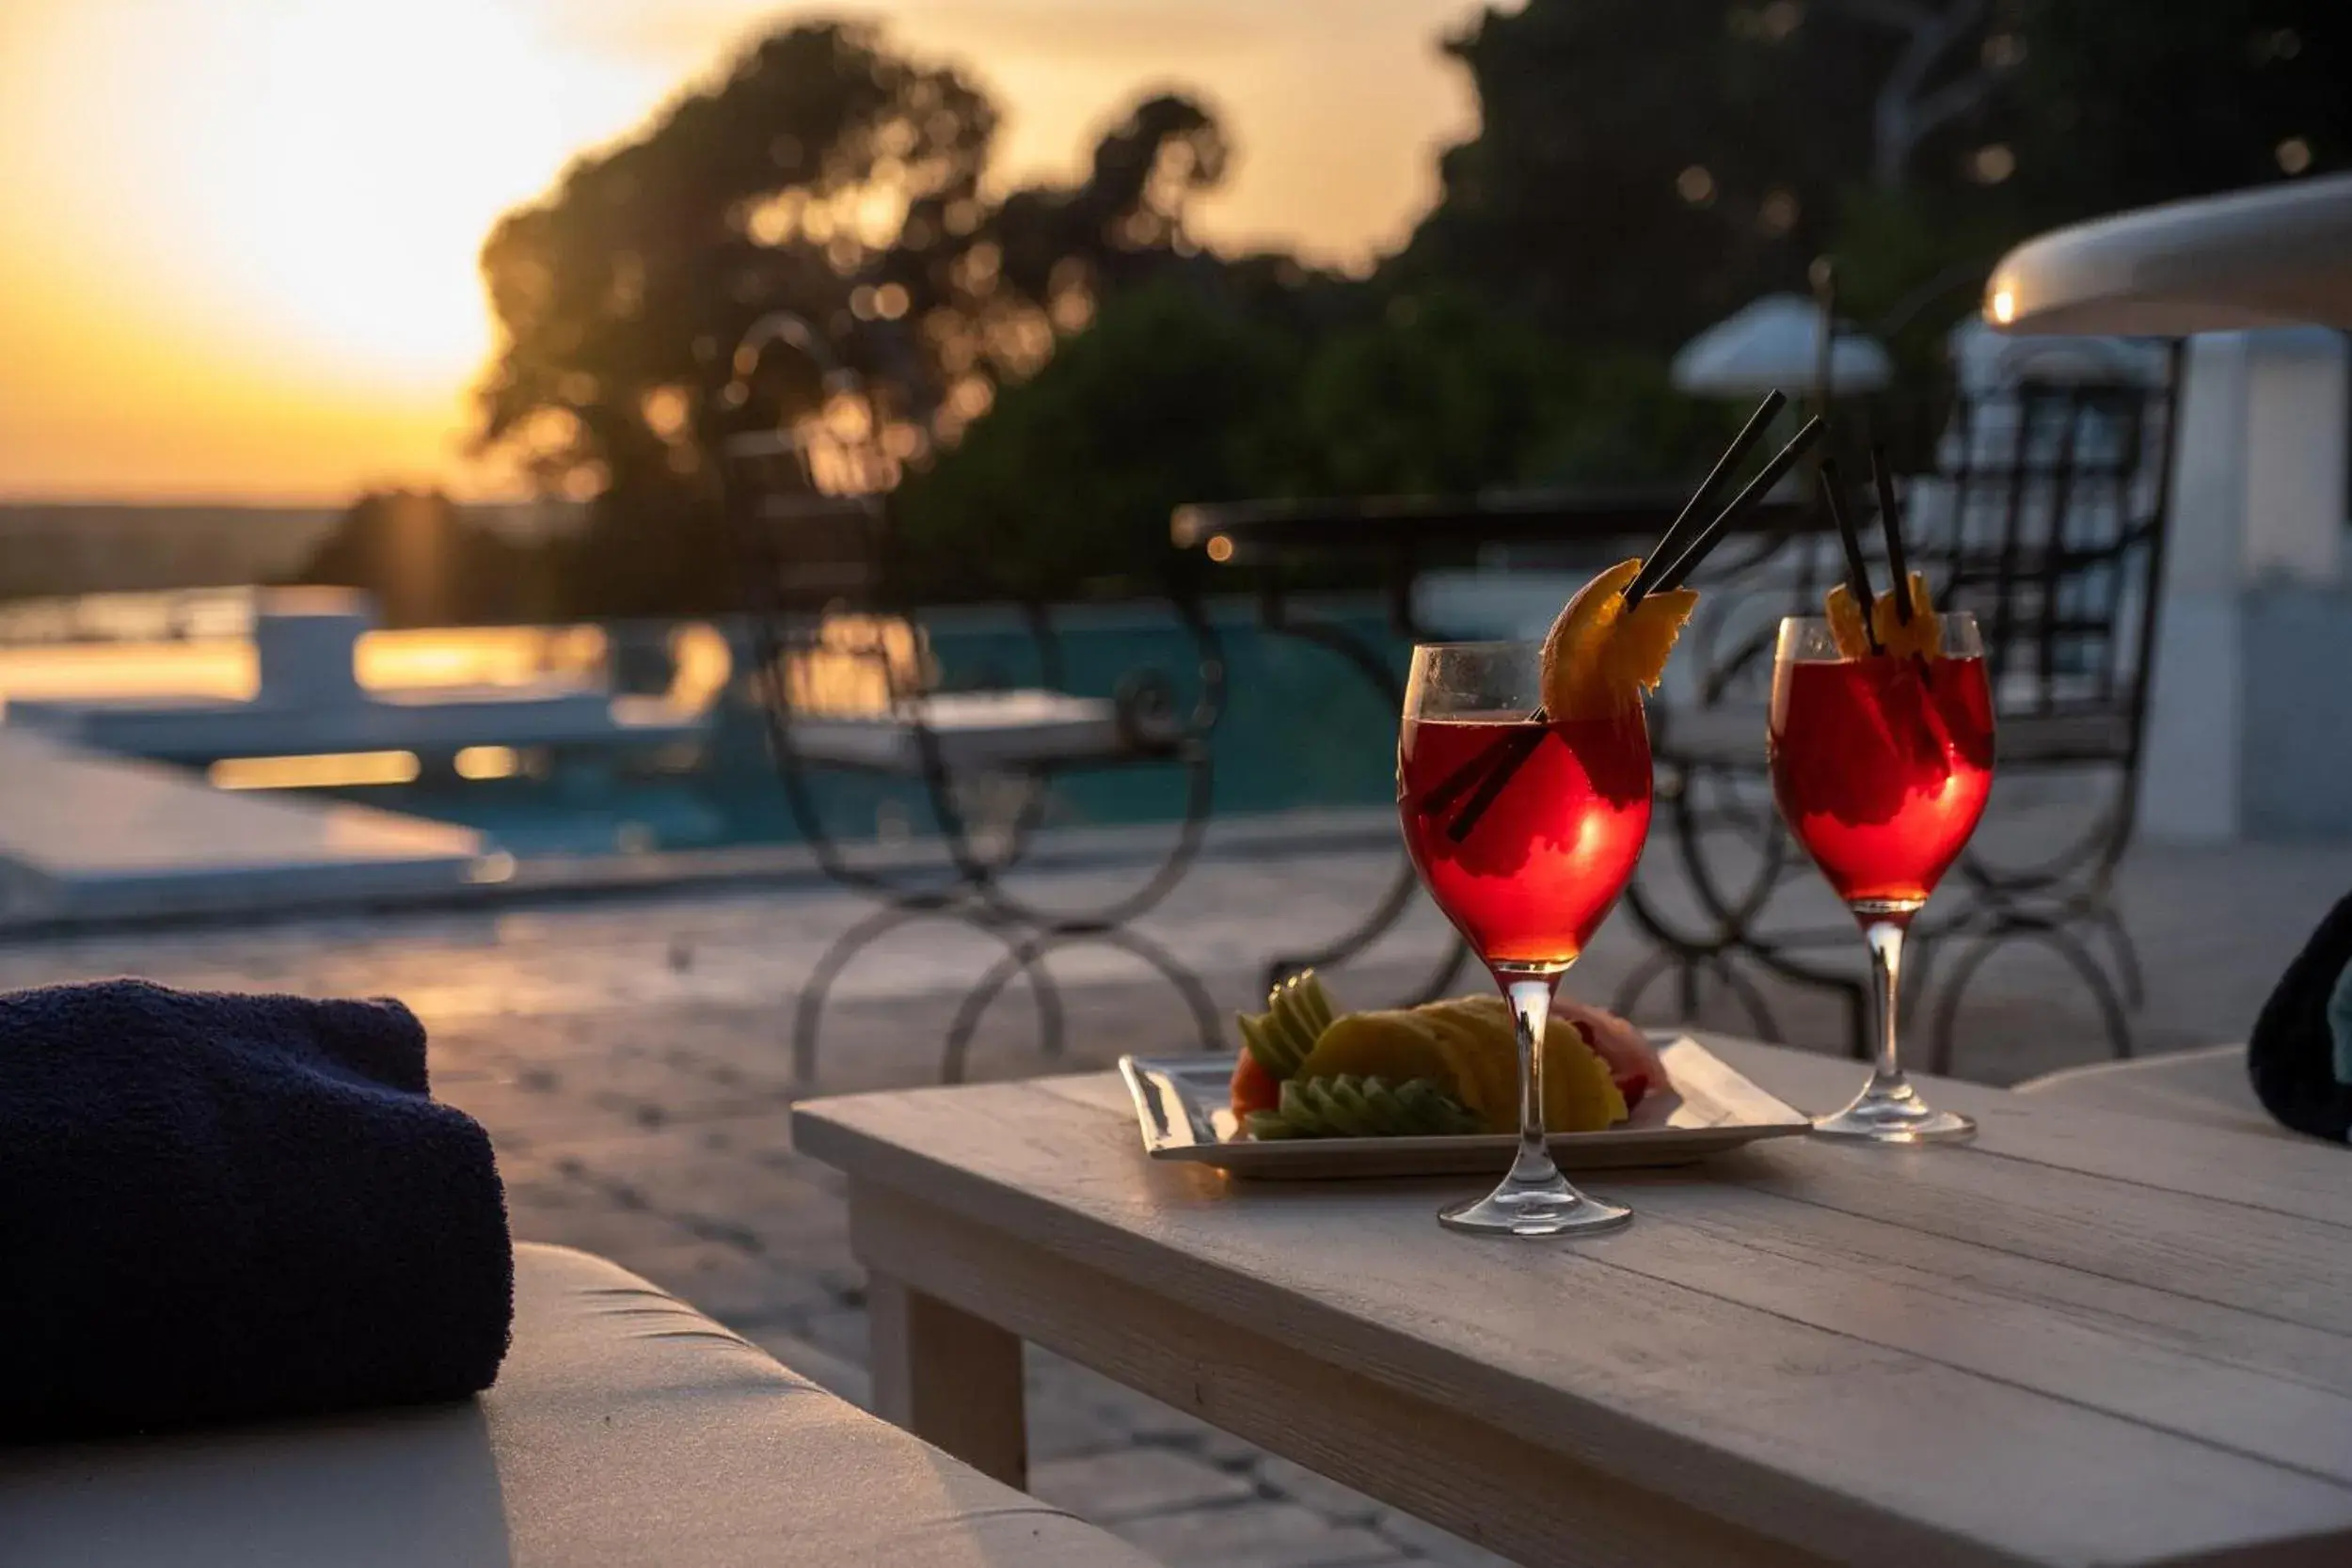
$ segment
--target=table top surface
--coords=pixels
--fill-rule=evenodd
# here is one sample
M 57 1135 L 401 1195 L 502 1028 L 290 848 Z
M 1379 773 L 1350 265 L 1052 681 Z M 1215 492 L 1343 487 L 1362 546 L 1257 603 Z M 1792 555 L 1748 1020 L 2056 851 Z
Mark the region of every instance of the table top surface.
M 1482 1242 L 1441 1231 L 1433 1212 L 1465 1182 L 1250 1183 L 1143 1157 L 1132 1105 L 1113 1074 L 818 1101 L 795 1112 L 796 1147 L 866 1182 L 894 1190 L 1449 1408 L 1691 1508 L 1844 1558 L 1867 1539 L 1909 1560 L 2149 1563 L 2199 1560 L 2352 1561 L 2352 1157 L 2331 1148 L 2136 1118 L 1964 1084 L 1924 1081 L 1934 1099 L 1980 1119 L 1975 1146 L 1902 1150 L 1779 1140 L 1689 1170 L 1597 1174 L 1588 1185 L 1638 1211 L 1627 1231 L 1575 1243 Z M 1715 1036 L 1703 1038 L 1763 1086 L 1804 1108 L 1836 1104 L 1857 1085 L 1855 1064 Z
M 1220 562 L 1237 564 L 1278 560 L 1376 556 L 1406 550 L 1498 545 L 1582 545 L 1624 539 L 1649 540 L 1662 532 L 1689 499 L 1691 484 L 1645 484 L 1488 492 L 1478 496 L 1334 498 L 1198 503 L 1178 507 L 1171 517 L 1170 539 L 1179 548 L 1202 548 L 1221 539 L 1212 555 Z M 1765 533 L 1805 526 L 1811 515 L 1805 505 L 1772 499 L 1749 508 L 1729 526 L 1733 534 Z

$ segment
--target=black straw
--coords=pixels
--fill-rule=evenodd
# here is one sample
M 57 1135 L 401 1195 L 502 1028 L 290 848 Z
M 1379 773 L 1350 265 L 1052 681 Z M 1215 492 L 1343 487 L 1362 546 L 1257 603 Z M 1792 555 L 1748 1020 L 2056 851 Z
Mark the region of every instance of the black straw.
M 1488 774 L 1502 758 L 1508 755 L 1512 748 L 1508 739 L 1490 743 L 1448 775 L 1423 797 L 1421 807 L 1424 813 L 1435 814 L 1443 813 Z M 1545 718 L 1545 710 L 1539 706 L 1527 716 L 1531 722 L 1542 722 Z
M 1898 619 L 1906 626 L 1915 618 L 1909 585 L 1910 578 L 1902 535 L 1901 517 L 1883 445 L 1874 442 L 1870 449 L 1871 470 L 1879 502 L 1881 519 L 1893 580 Z
M 1629 610 L 1660 584 L 1665 568 L 1677 561 L 1685 547 L 1682 537 L 1717 486 L 1745 457 L 1788 400 L 1782 391 L 1775 388 L 1769 392 L 1657 542 L 1633 580 L 1621 593 Z
M 1450 839 L 1456 844 L 1462 843 L 1493 804 L 1518 770 L 1551 732 L 1548 724 L 1515 729 L 1511 735 L 1494 747 L 1493 766 L 1446 830 Z
M 1679 588 L 1724 535 L 1731 524 L 1773 487 L 1819 439 L 1825 427 L 1821 416 L 1813 416 L 1691 543 L 1664 572 L 1655 586 L 1660 589 Z
M 1686 545 L 1677 541 L 1722 477 L 1741 460 L 1787 400 L 1777 388 L 1770 392 L 1650 553 L 1622 595 L 1629 610 L 1653 589 L 1678 587 L 1734 520 L 1774 484 L 1818 438 L 1822 429 L 1822 419 L 1815 415 L 1730 502 Z M 1494 743 L 1439 784 L 1424 800 L 1422 809 L 1439 811 L 1475 779 L 1478 785 L 1445 830 L 1454 843 L 1463 842 L 1550 730 L 1547 727 L 1531 727 Z M 1541 707 L 1528 716 L 1532 725 L 1547 718 Z
M 1842 503 L 1836 460 L 1825 458 L 1818 473 L 1822 498 L 1841 538 L 1848 574 L 1848 587 L 1859 605 L 1866 642 L 1873 654 L 1883 651 L 1874 630 L 1874 599 L 1856 529 Z

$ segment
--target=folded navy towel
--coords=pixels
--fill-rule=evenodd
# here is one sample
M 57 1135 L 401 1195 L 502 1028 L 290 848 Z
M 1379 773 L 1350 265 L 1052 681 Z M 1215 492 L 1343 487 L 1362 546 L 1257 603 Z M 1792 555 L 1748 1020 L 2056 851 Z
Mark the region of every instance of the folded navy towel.
M 461 1397 L 488 1386 L 505 1352 L 512 1314 L 513 1261 L 501 1188 L 486 1133 L 469 1117 L 428 1098 L 422 1026 L 400 1003 L 194 993 L 124 980 L 0 993 L 0 1437 L 60 1436 Z
M 2352 895 L 2336 904 L 2286 972 L 2256 1021 L 2248 1047 L 2248 1069 L 2256 1096 L 2280 1123 L 2297 1131 L 2339 1142 L 2352 1141 Z

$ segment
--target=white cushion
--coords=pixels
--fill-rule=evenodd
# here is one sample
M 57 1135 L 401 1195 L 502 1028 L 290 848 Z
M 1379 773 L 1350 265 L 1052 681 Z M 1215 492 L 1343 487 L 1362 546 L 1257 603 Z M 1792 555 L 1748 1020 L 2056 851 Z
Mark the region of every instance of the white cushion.
M 995 1481 L 820 1389 L 721 1326 L 612 1263 L 564 1248 L 518 1247 L 515 1343 L 495 1388 L 469 1403 L 89 1444 L 0 1450 L 0 1559 L 13 1568 L 486 1568 L 858 1564 L 1149 1568 L 1149 1560 L 1105 1533 Z

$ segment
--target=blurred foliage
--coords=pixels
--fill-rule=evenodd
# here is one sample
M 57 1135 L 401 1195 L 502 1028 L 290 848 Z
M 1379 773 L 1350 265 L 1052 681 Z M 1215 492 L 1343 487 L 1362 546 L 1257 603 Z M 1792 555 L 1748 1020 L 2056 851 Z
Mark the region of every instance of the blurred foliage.
M 1102 139 L 1079 185 L 1019 189 L 995 201 L 983 189 L 997 122 L 995 108 L 957 71 L 893 54 L 871 26 L 814 23 L 787 27 L 752 45 L 715 86 L 686 95 L 640 137 L 575 163 L 548 198 L 503 217 L 484 246 L 483 268 L 506 342 L 481 392 L 481 444 L 515 452 L 544 485 L 595 500 L 589 535 L 571 559 L 570 592 L 586 612 L 723 608 L 730 600 L 704 412 L 736 343 L 761 315 L 786 309 L 808 320 L 866 379 L 894 459 L 919 459 L 985 407 L 996 383 L 1038 369 L 1060 330 L 1082 326 L 1103 297 L 1184 260 L 1183 207 L 1222 174 L 1226 151 L 1213 120 L 1187 99 L 1148 98 Z M 813 412 L 821 391 L 806 378 L 764 380 L 749 417 L 774 422 Z
M 1395 293 L 1378 317 L 1352 325 L 1325 337 L 1305 364 L 1296 391 L 1293 491 L 1327 495 L 1461 493 L 1523 476 L 1530 456 L 1557 422 L 1566 384 L 1566 360 L 1553 346 L 1456 293 L 1439 291 L 1426 294 Z
M 1663 367 L 1681 341 L 1766 292 L 1803 289 L 1817 255 L 1836 257 L 1842 313 L 1892 327 L 1898 361 L 1923 372 L 2000 250 L 2030 231 L 2114 208 L 2352 165 L 2352 5 L 2319 0 L 1530 0 L 1480 13 L 1442 47 L 1469 74 L 1483 113 L 1479 135 L 1442 155 L 1440 198 L 1406 245 L 1362 280 L 1327 276 L 1281 255 L 1216 256 L 1187 238 L 1188 205 L 1225 175 L 1231 150 L 1211 114 L 1183 95 L 1147 98 L 1100 139 L 1081 181 L 991 193 L 996 109 L 961 71 L 900 55 L 870 25 L 807 23 L 771 34 L 638 137 L 579 161 L 547 198 L 502 219 L 482 259 L 506 344 L 481 390 L 482 442 L 517 454 L 547 487 L 595 500 L 590 527 L 546 571 L 567 614 L 713 609 L 735 602 L 717 511 L 710 399 L 746 326 L 776 309 L 808 319 L 860 376 L 897 522 L 896 586 L 919 598 L 1066 595 L 1151 586 L 1189 566 L 1166 546 L 1168 514 L 1178 502 L 1255 495 L 1462 491 L 1529 483 L 1673 479 L 1700 467 L 1741 412 L 1675 395 Z M 816 417 L 829 393 L 805 369 L 760 382 L 736 418 L 764 423 Z
M 2018 215 L 2030 230 L 2117 209 L 2352 167 L 2352 7 L 2342 0 L 2016 0 L 2014 26 L 2022 55 L 1991 123 L 2015 149 Z
M 1279 487 L 1290 462 L 1289 396 L 1298 378 L 1297 345 L 1286 334 L 1259 327 L 1196 286 L 1172 278 L 1111 299 L 1089 329 L 1071 338 L 1038 374 L 1005 390 L 947 460 L 910 478 L 894 498 L 897 588 L 916 600 L 997 597 L 1041 598 L 1157 587 L 1184 567 L 1169 544 L 1169 514 L 1185 501 L 1241 498 Z
M 1976 306 L 1973 286 L 2003 248 L 2030 232 L 2104 212 L 2352 165 L 2352 6 L 2331 0 L 1532 0 L 1515 13 L 1490 8 L 1445 46 L 1470 71 L 1483 111 L 1482 134 L 1443 155 L 1441 199 L 1388 271 L 1461 285 L 1575 343 L 1665 350 L 1764 293 L 1805 290 L 1810 260 L 1826 249 L 1840 259 L 1847 312 L 1867 323 L 1896 309 L 1937 328 Z

